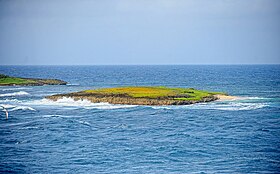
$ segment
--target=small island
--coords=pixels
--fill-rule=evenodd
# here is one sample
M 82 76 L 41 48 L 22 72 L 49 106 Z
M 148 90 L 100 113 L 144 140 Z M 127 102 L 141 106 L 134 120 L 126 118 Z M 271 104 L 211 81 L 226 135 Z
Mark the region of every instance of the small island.
M 43 79 L 31 78 L 27 78 L 13 77 L 2 74 L 0 74 L 0 86 L 34 86 L 51 85 L 65 85 L 68 83 L 66 82 L 61 80 L 55 79 Z
M 223 98 L 231 98 L 227 94 L 219 92 L 210 92 L 201 90 L 197 90 L 192 88 L 179 88 L 157 87 L 118 87 L 114 88 L 108 88 L 88 90 L 78 92 L 63 94 L 59 94 L 45 97 L 55 101 L 64 97 L 69 97 L 75 100 L 81 100 L 85 99 L 95 103 L 107 102 L 113 104 L 139 105 L 186 105 L 198 103 L 214 101 Z

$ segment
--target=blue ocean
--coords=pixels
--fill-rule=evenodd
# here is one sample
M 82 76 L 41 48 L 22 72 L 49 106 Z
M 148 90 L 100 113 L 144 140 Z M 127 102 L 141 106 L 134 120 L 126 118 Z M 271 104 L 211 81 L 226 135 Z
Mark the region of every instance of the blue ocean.
M 5 120 L 5 113 L 0 109 L 0 173 L 118 173 L 175 173 L 276 173 L 280 173 L 280 65 L 187 65 L 153 66 L 148 66 L 0 66 L 0 73 L 20 77 L 43 78 L 54 78 L 67 81 L 69 85 L 55 86 L 10 86 L 0 87 L 0 105 L 6 107 L 9 113 L 9 119 Z M 117 105 L 105 103 L 92 103 L 86 100 L 75 101 L 70 98 L 64 98 L 55 102 L 44 98 L 49 95 L 73 92 L 82 90 L 118 86 L 159 86 L 195 88 L 205 90 L 226 92 L 230 95 L 239 96 L 238 100 L 224 101 L 216 101 L 211 103 L 182 106 L 151 106 Z

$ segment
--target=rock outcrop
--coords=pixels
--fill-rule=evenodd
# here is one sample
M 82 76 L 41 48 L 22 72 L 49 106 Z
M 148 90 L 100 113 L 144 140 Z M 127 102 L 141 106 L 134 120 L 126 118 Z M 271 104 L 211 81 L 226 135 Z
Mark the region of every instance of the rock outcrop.
M 17 85 L 18 86 L 34 86 L 51 85 L 65 85 L 68 83 L 66 82 L 61 80 L 55 79 L 45 79 L 33 78 L 29 78 L 11 77 L 6 75 L 0 74 L 0 86 L 13 86 Z
M 149 92 L 145 97 L 145 93 L 141 93 L 141 97 L 135 97 L 140 94 L 136 92 L 141 88 L 141 91 L 143 91 L 143 88 L 152 88 L 156 92 L 157 88 L 156 87 L 135 87 L 135 91 L 131 90 L 131 87 L 129 87 L 129 93 L 124 86 L 124 88 L 110 88 L 103 90 L 104 89 L 98 90 L 91 90 L 71 93 L 65 94 L 59 94 L 45 97 L 55 101 L 64 97 L 71 98 L 75 100 L 88 100 L 94 103 L 109 102 L 107 103 L 115 104 L 138 105 L 186 105 L 205 102 L 209 102 L 214 101 L 220 99 L 213 93 L 209 92 L 196 90 L 191 88 L 192 89 L 177 88 L 167 88 L 165 89 L 170 90 L 174 93 L 169 93 L 170 95 L 161 96 L 155 97 L 149 97 L 148 94 L 151 95 Z M 174 92 L 174 91 L 179 89 L 182 91 L 185 90 L 184 93 L 179 93 L 178 91 Z M 117 89 L 119 90 L 116 92 L 107 92 Z M 199 98 L 195 96 L 198 92 L 200 95 Z M 161 86 L 160 90 L 164 89 Z M 200 94 L 202 93 L 203 92 L 204 96 Z M 135 95 L 133 97 L 132 93 Z

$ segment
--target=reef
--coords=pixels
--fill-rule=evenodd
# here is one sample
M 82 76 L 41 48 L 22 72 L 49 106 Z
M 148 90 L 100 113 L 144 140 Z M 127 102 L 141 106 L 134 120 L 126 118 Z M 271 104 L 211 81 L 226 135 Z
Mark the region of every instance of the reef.
M 220 92 L 212 92 L 194 89 L 195 88 L 180 88 L 158 87 L 139 86 L 135 87 L 125 87 L 107 88 L 88 90 L 70 93 L 62 94 L 58 94 L 45 97 L 55 101 L 64 97 L 72 98 L 75 100 L 88 100 L 94 103 L 109 102 L 107 103 L 115 104 L 138 105 L 186 105 L 205 102 L 209 102 L 217 100 L 222 96 L 228 96 L 227 94 Z
M 65 85 L 68 83 L 66 82 L 61 80 L 55 79 L 45 79 L 33 78 L 29 78 L 13 77 L 2 74 L 0 74 L 0 86 L 34 86 L 51 85 Z

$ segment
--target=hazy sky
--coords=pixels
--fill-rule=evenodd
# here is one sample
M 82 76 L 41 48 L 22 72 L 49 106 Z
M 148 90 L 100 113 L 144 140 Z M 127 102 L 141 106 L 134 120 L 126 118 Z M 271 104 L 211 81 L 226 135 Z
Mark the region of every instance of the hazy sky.
M 280 63 L 280 0 L 145 0 L 0 0 L 0 64 L 35 65 L 64 64 L 68 65 L 87 64 L 95 65 L 106 64 L 269 64 Z

